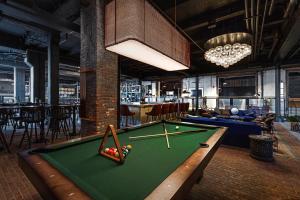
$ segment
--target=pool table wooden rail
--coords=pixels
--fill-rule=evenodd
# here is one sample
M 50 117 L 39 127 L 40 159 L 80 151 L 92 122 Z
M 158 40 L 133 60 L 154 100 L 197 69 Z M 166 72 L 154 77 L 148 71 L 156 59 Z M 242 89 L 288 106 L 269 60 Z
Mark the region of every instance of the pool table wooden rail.
M 19 165 L 24 172 L 39 192 L 44 199 L 54 200 L 52 199 L 86 200 L 91 199 L 88 194 L 82 190 L 73 182 L 40 156 L 34 152 L 38 150 L 48 150 L 60 148 L 64 146 L 75 145 L 79 143 L 102 137 L 98 135 L 95 135 L 63 142 L 58 144 L 49 145 L 44 148 L 37 148 L 18 153 L 19 161 Z M 202 177 L 203 171 L 211 159 L 218 148 L 227 130 L 227 127 L 221 127 L 205 142 L 210 146 L 207 148 L 199 148 L 186 160 L 146 197 L 147 200 L 182 199 L 186 195 L 195 183 Z M 183 123 L 183 124 L 201 127 L 212 128 L 216 126 L 209 126 L 190 123 Z M 129 128 L 117 132 L 126 132 L 136 128 Z M 141 126 L 143 127 L 149 126 L 157 123 L 151 123 Z M 166 122 L 175 124 L 177 122 Z

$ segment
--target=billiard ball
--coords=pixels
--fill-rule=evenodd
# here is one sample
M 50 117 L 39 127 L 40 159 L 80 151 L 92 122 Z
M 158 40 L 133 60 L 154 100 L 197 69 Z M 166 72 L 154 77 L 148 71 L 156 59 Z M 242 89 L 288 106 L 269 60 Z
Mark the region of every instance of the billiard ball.
M 108 152 L 109 155 L 114 155 L 114 150 L 112 149 L 111 148 Z
M 132 145 L 127 145 L 127 149 L 130 150 L 132 149 Z
M 176 126 L 175 129 L 178 130 L 179 128 L 179 126 Z
M 109 149 L 110 148 L 105 148 L 104 152 L 107 153 L 108 153 Z
M 117 157 L 119 157 L 119 153 L 117 152 L 115 152 L 114 156 Z

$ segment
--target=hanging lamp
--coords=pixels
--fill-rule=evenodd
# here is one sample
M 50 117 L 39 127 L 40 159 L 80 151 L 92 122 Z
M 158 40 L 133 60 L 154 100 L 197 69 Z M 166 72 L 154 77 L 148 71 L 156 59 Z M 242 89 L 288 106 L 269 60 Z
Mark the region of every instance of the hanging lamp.
M 173 26 L 146 0 L 113 0 L 106 5 L 105 14 L 105 46 L 107 50 L 111 51 L 124 56 L 168 71 L 183 70 L 190 68 L 190 46 L 188 40 Z

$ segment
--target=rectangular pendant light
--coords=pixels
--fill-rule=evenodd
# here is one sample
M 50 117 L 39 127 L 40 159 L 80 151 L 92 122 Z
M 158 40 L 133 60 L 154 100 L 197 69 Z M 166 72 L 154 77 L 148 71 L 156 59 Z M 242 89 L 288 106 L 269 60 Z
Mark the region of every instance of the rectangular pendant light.
M 106 5 L 105 14 L 105 45 L 106 49 L 116 53 L 139 61 L 168 71 L 183 70 L 190 68 L 190 46 L 188 40 L 165 19 L 150 3 L 145 0 L 114 0 Z

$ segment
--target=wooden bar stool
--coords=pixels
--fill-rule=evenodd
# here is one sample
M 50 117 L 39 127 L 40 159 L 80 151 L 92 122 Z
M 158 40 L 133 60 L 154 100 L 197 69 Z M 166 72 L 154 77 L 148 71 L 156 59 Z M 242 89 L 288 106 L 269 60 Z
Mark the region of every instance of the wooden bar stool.
M 161 115 L 162 106 L 161 104 L 157 104 L 153 106 L 151 111 L 146 113 L 147 117 L 147 121 L 149 121 L 149 116 L 151 116 L 151 120 L 152 122 L 155 117 L 155 120 L 159 119 Z
M 131 123 L 134 124 L 135 124 L 134 122 L 134 118 L 135 112 L 131 112 L 129 109 L 128 105 L 120 105 L 120 111 L 121 117 L 125 117 L 125 126 L 128 127 L 128 117 L 131 117 Z M 124 126 L 124 123 L 123 124 Z

